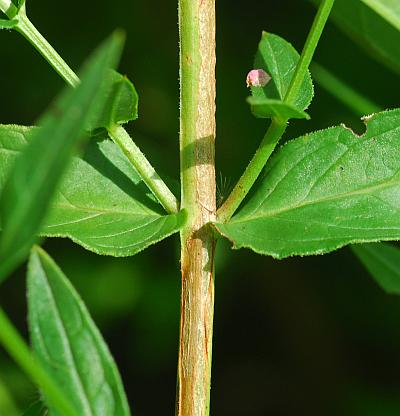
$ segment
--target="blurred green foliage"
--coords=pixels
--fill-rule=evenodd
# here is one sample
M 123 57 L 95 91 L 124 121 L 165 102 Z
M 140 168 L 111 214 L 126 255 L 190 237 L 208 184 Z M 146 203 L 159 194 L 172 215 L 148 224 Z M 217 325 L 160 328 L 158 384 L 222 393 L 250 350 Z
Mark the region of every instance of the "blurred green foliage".
M 236 416 L 291 415 L 325 415 L 390 416 L 399 413 L 400 334 L 397 329 L 400 318 L 400 298 L 384 294 L 347 248 L 328 255 L 277 261 L 243 250 L 232 252 L 227 242 L 220 241 L 217 262 L 215 326 L 213 361 L 212 414 Z M 67 240 L 47 240 L 45 247 L 80 292 L 115 356 L 135 415 L 171 415 L 174 410 L 179 320 L 180 286 L 178 237 L 173 237 L 131 258 L 119 259 L 94 256 Z M 75 70 L 92 49 L 117 26 L 127 30 L 127 42 L 120 70 L 134 82 L 140 97 L 139 120 L 128 127 L 144 152 L 162 173 L 174 179 L 178 178 L 178 34 L 176 1 L 120 0 L 114 3 L 98 0 L 94 6 L 90 2 L 42 0 L 28 3 L 30 18 Z M 244 0 L 217 0 L 217 178 L 235 183 L 257 146 L 265 130 L 265 121 L 254 119 L 245 100 L 248 93 L 244 79 L 250 69 L 262 30 L 278 34 L 301 50 L 315 11 L 307 0 L 269 0 L 258 2 L 255 10 Z M 33 124 L 63 86 L 63 82 L 17 33 L 1 32 L 0 84 L 3 98 L 0 107 L 1 123 Z M 328 24 L 316 53 L 317 61 L 384 109 L 399 106 L 398 77 L 366 55 L 332 24 Z M 314 101 L 308 111 L 312 120 L 292 121 L 285 135 L 286 139 L 343 122 L 360 133 L 364 125 L 342 104 L 316 85 Z M 38 398 L 38 393 L 5 354 L 0 350 L 0 416 L 13 416 L 12 407 L 24 410 Z M 25 266 L 0 288 L 0 302 L 26 334 Z

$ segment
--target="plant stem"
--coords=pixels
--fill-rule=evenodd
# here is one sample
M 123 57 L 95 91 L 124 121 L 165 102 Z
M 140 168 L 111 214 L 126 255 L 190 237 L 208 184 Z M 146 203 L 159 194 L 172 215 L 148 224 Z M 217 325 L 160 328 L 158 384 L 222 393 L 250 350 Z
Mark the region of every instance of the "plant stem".
M 18 15 L 18 23 L 15 29 L 20 32 L 39 52 L 55 70 L 69 85 L 76 87 L 80 82 L 78 77 L 54 49 L 40 33 L 27 17 L 23 9 L 21 9 Z
M 109 134 L 112 139 L 121 149 L 128 158 L 150 190 L 168 213 L 175 213 L 179 211 L 179 202 L 167 186 L 160 177 L 147 159 L 130 137 L 124 128 L 120 126 L 116 126 L 109 129 Z M 61 57 L 40 33 L 26 16 L 25 12 L 22 8 L 18 16 L 18 24 L 16 28 L 39 52 L 62 78 L 72 87 L 76 87 L 80 81 L 78 77 Z
M 228 222 L 232 216 L 243 201 L 260 174 L 268 159 L 285 131 L 287 124 L 287 120 L 280 121 L 274 117 L 258 149 L 243 174 L 223 205 L 219 209 L 217 213 L 218 222 Z M 305 76 L 326 23 L 335 0 L 323 0 L 320 5 L 307 39 L 295 71 L 284 100 L 287 104 L 293 104 L 299 92 Z
M 168 213 L 175 213 L 179 211 L 179 203 L 176 198 L 162 180 L 141 151 L 131 138 L 123 127 L 117 125 L 109 129 L 109 134 L 111 138 L 123 151 L 145 183 L 163 206 Z
M 0 309 L 0 342 L 10 355 L 27 374 L 32 380 L 45 394 L 52 406 L 60 412 L 60 414 L 67 416 L 79 416 L 73 408 L 58 386 L 53 381 L 37 361 L 26 344 L 2 309 Z
M 375 103 L 362 95 L 322 66 L 314 62 L 311 65 L 311 69 L 313 77 L 316 81 L 319 84 L 332 95 L 340 101 L 356 114 L 360 116 L 378 112 L 382 109 Z
M 213 232 L 207 223 L 215 221 L 216 204 L 214 150 L 215 146 L 215 0 L 179 0 L 180 56 L 180 77 L 181 89 L 180 106 L 181 110 L 180 123 L 180 142 L 182 207 L 187 209 L 189 215 L 187 224 L 181 232 L 181 257 L 182 285 L 180 339 L 176 412 L 177 416 L 209 416 L 214 295 L 214 262 L 215 240 Z
M 298 63 L 290 85 L 286 94 L 284 101 L 289 104 L 293 104 L 296 99 L 313 57 L 317 46 L 329 16 L 335 0 L 322 0 L 305 43 L 301 56 Z

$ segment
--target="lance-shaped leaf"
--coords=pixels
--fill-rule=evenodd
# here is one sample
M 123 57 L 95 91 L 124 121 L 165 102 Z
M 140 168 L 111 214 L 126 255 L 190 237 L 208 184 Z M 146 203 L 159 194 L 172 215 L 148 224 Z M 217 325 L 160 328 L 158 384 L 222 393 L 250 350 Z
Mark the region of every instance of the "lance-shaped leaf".
M 122 40 L 120 35 L 114 35 L 98 50 L 94 54 L 83 73 L 81 85 L 76 89 L 67 89 L 45 115 L 40 122 L 41 128 L 34 131 L 29 145 L 15 162 L 2 193 L 0 203 L 0 215 L 3 232 L 0 237 L 0 280 L 24 259 L 34 241 L 37 232 L 42 222 L 48 206 L 75 147 L 85 136 L 84 131 L 94 110 L 99 111 L 101 104 L 105 102 L 105 98 L 101 88 L 103 80 L 109 68 L 115 65 L 122 49 Z
M 351 247 L 353 251 L 379 285 L 388 293 L 393 294 L 400 294 L 400 252 L 399 248 L 393 246 L 385 243 L 372 243 L 368 244 L 358 244 Z
M 253 114 L 258 117 L 265 118 L 276 117 L 285 120 L 292 118 L 310 118 L 304 111 L 310 104 L 313 96 L 313 87 L 311 77 L 308 71 L 299 93 L 293 105 L 288 104 L 283 102 L 296 68 L 300 56 L 292 45 L 282 38 L 271 33 L 263 32 L 254 63 L 254 68 L 264 70 L 272 79 L 264 86 L 251 86 L 252 96 L 247 99 L 251 106 Z
M 40 231 L 42 236 L 68 237 L 90 250 L 103 255 L 124 256 L 132 255 L 152 244 L 178 231 L 185 223 L 186 215 L 184 211 L 175 215 L 164 215 L 163 209 L 156 201 L 129 161 L 117 145 L 107 139 L 105 132 L 100 132 L 97 137 L 92 137 L 88 145 L 84 156 L 73 158 L 59 186 Z M 0 126 L 0 191 L 18 153 L 25 148 L 30 136 L 35 128 L 15 126 Z
M 357 136 L 348 128 L 341 126 L 311 133 L 288 143 L 268 163 L 264 174 L 257 184 L 254 191 L 237 215 L 225 224 L 216 224 L 217 229 L 234 243 L 234 248 L 247 247 L 259 253 L 279 258 L 296 255 L 322 254 L 336 249 L 350 243 L 373 242 L 381 240 L 400 240 L 400 109 L 375 114 L 368 119 L 367 132 L 362 136 Z
M 33 349 L 41 364 L 60 386 L 77 410 L 79 415 L 86 416 L 128 416 L 130 413 L 121 380 L 117 368 L 101 335 L 89 314 L 84 304 L 66 277 L 51 258 L 39 247 L 34 247 L 29 263 L 28 274 L 28 319 Z M 63 416 L 54 409 L 50 409 L 52 416 Z
M 390 68 L 400 74 L 400 2 L 397 0 L 336 0 L 332 12 L 332 17 L 335 23 L 351 38 L 355 41 L 371 55 L 374 59 L 378 59 L 384 63 Z M 312 0 L 314 4 L 319 4 L 321 0 Z

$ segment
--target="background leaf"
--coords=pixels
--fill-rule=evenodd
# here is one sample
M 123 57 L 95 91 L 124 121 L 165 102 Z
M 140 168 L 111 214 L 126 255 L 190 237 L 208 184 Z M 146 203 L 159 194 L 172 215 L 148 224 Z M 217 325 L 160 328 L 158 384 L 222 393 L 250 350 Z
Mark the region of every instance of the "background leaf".
M 335 23 L 353 40 L 361 47 L 369 53 L 371 57 L 380 61 L 396 72 L 400 74 L 400 15 L 399 2 L 396 0 L 336 0 L 331 15 Z M 319 4 L 321 0 L 312 0 L 314 4 Z
M 23 414 L 22 416 L 46 416 L 46 413 L 47 411 L 45 407 L 41 401 L 36 401 L 38 402 L 33 403 Z
M 165 215 L 163 210 L 141 179 L 129 161 L 117 145 L 107 138 L 106 132 L 101 132 L 88 143 L 85 154 L 82 158 L 74 157 L 66 172 L 53 199 L 50 209 L 41 227 L 41 236 L 68 237 L 95 253 L 117 256 L 130 256 L 177 231 L 184 225 L 186 218 L 185 211 L 175 215 Z M 24 149 L 35 128 L 16 126 L 0 126 L 0 164 L 3 168 L 0 172 L 0 191 L 4 183 L 7 173 L 11 168 L 18 153 Z
M 378 113 L 368 118 L 368 130 L 362 137 L 354 135 L 352 131 L 342 126 L 312 133 L 295 140 L 284 146 L 268 164 L 263 178 L 259 181 L 254 193 L 239 212 L 228 224 L 216 224 L 217 229 L 233 243 L 235 248 L 248 247 L 259 253 L 279 258 L 295 255 L 323 254 L 350 243 L 369 242 L 400 239 L 400 160 L 398 156 L 400 149 L 400 109 L 388 112 Z
M 249 99 L 254 115 L 265 118 L 274 117 L 284 118 L 288 115 L 297 118 L 306 118 L 308 117 L 304 111 L 310 104 L 313 96 L 313 87 L 310 74 L 308 73 L 304 80 L 299 94 L 293 106 L 283 103 L 284 98 L 288 89 L 298 61 L 300 57 L 298 53 L 290 43 L 278 36 L 263 31 L 254 62 L 254 69 L 262 69 L 268 73 L 272 79 L 263 87 L 251 87 L 252 97 Z
M 371 243 L 369 244 L 358 244 L 351 247 L 353 251 L 371 275 L 386 292 L 392 294 L 400 294 L 400 251 L 397 247 L 384 243 Z
M 28 317 L 33 349 L 40 362 L 58 383 L 62 385 L 66 394 L 82 416 L 125 416 L 130 414 L 128 405 L 118 371 L 108 349 L 90 316 L 84 304 L 67 279 L 51 258 L 39 247 L 35 247 L 32 251 L 28 271 Z M 50 409 L 53 416 L 63 416 L 54 409 Z
M 100 87 L 107 70 L 116 63 L 122 49 L 122 38 L 117 35 L 112 37 L 94 54 L 82 76 L 82 84 L 75 90 L 68 88 L 46 114 L 40 122 L 41 128 L 33 131 L 33 136 L 29 145 L 15 162 L 2 193 L 0 203 L 0 215 L 3 232 L 0 237 L 0 280 L 6 276 L 24 258 L 34 241 L 37 232 L 42 222 L 57 185 L 66 167 L 74 148 L 84 138 L 84 130 L 93 109 L 99 110 L 100 102 L 105 100 Z

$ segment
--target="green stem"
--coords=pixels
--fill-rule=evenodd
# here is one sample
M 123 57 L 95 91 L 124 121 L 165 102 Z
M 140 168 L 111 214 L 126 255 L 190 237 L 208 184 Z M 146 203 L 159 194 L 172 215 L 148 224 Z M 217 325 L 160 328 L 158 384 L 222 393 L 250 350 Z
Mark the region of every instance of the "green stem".
M 119 126 L 116 126 L 109 129 L 109 134 L 112 139 L 121 149 L 128 158 L 148 187 L 168 213 L 176 213 L 179 209 L 179 202 L 167 186 L 160 177 L 147 159 L 130 137 L 124 128 Z M 26 16 L 25 12 L 22 9 L 18 15 L 18 23 L 16 28 L 39 52 L 62 78 L 72 87 L 76 87 L 80 81 L 78 77 L 35 27 Z
M 148 187 L 163 206 L 168 213 L 176 213 L 179 209 L 179 203 L 176 198 L 162 180 L 141 151 L 131 138 L 123 127 L 117 125 L 109 129 L 109 134 L 111 138 L 123 151 Z
M 58 410 L 63 416 L 79 416 L 73 408 L 61 390 L 48 375 L 35 358 L 26 344 L 2 309 L 0 309 L 0 342 L 5 349 L 16 362 L 27 374 L 32 380 L 44 392 L 52 407 Z
M 208 225 L 216 220 L 215 162 L 214 160 L 215 146 L 215 0 L 179 0 L 180 60 L 180 145 L 182 208 L 188 209 L 188 222 L 181 231 L 181 261 L 182 283 L 179 356 L 178 365 L 176 416 L 209 416 L 212 346 L 214 295 L 214 263 L 215 241 L 214 233 Z
M 298 96 L 302 84 L 305 77 L 319 41 L 327 21 L 335 0 L 323 0 L 320 5 L 307 38 L 299 61 L 296 67 L 296 69 L 290 85 L 286 94 L 284 101 L 289 104 L 293 104 Z
M 378 112 L 382 109 L 375 103 L 362 95 L 322 66 L 314 62 L 311 65 L 312 74 L 317 83 L 345 105 L 357 115 L 361 116 Z
M 243 201 L 260 174 L 268 159 L 285 131 L 287 124 L 287 120 L 280 120 L 273 118 L 268 130 L 263 139 L 260 146 L 247 167 L 245 171 L 224 203 L 217 212 L 217 218 L 219 222 L 228 222 L 232 216 Z M 283 102 L 290 104 L 294 104 L 302 85 L 321 35 L 326 23 L 335 0 L 323 0 L 320 5 L 307 39 L 293 77 Z
M 78 77 L 54 49 L 40 33 L 30 21 L 23 10 L 21 9 L 17 17 L 18 23 L 15 29 L 21 33 L 39 52 L 55 70 L 69 85 L 76 87 L 80 82 Z

